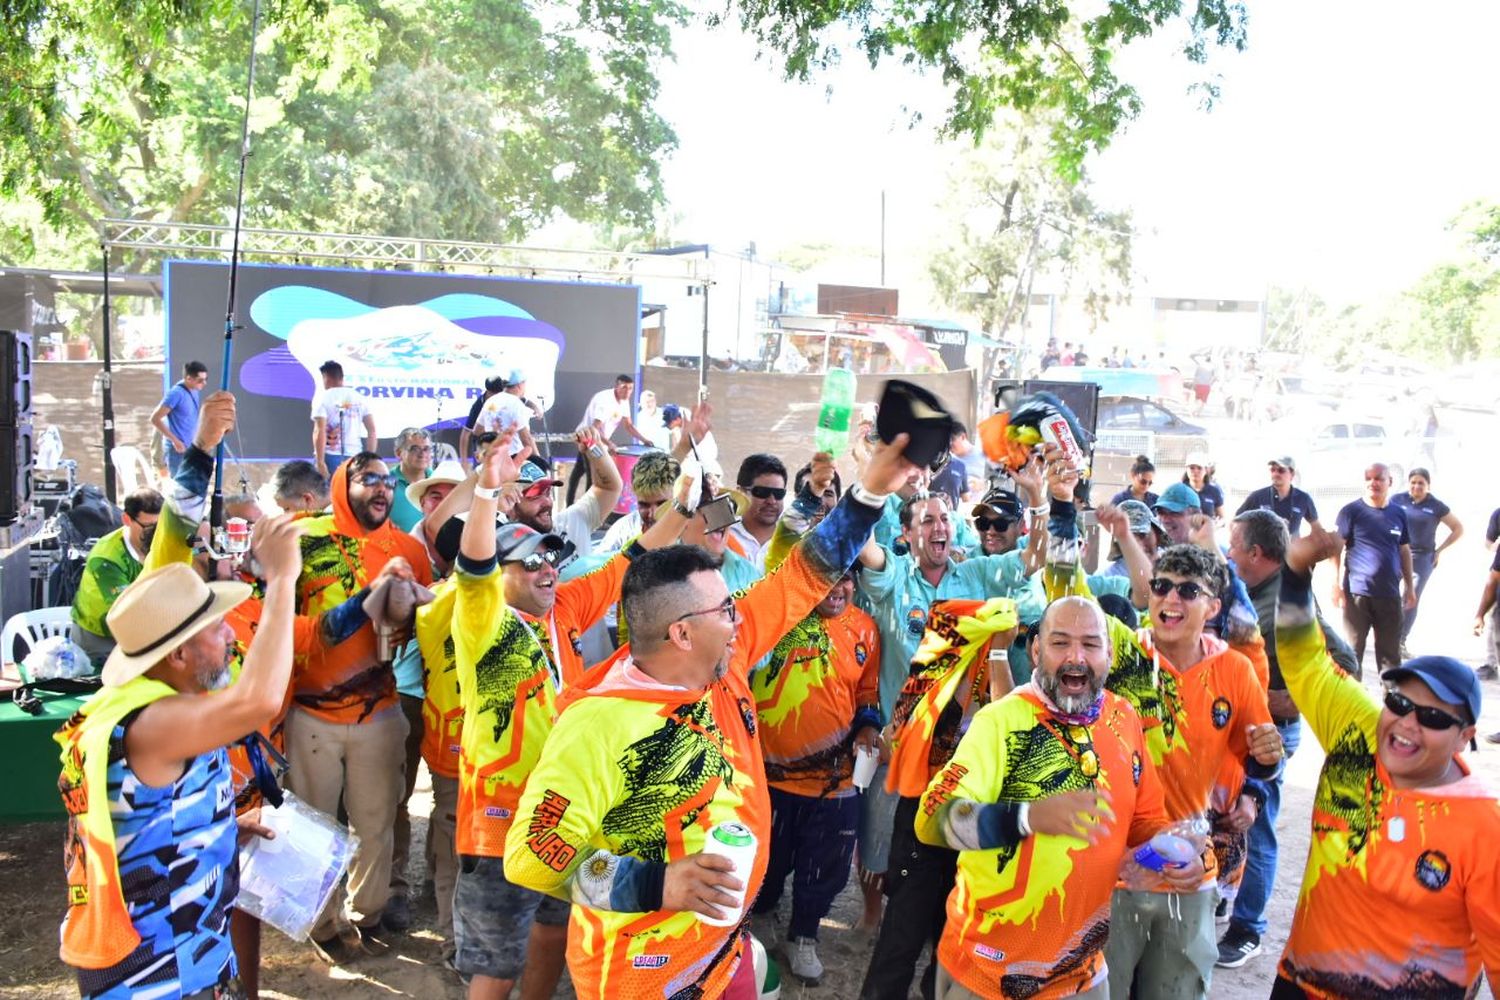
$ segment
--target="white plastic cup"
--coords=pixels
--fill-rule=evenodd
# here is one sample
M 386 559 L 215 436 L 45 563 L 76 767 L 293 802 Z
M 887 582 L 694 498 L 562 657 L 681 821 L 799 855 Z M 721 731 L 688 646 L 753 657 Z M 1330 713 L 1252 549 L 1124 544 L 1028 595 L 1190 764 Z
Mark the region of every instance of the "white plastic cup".
M 852 780 L 855 788 L 862 791 L 868 789 L 876 774 L 879 764 L 879 752 L 877 748 L 861 745 L 857 745 L 855 749 Z
M 730 859 L 734 865 L 732 875 L 748 887 L 756 856 L 757 839 L 752 831 L 745 825 L 737 822 L 722 822 L 710 831 L 702 853 L 722 856 Z M 735 898 L 735 907 L 720 918 L 713 918 L 698 913 L 698 919 L 706 925 L 721 927 L 733 926 L 739 923 L 743 914 L 745 902 L 745 888 L 736 891 L 722 890 Z

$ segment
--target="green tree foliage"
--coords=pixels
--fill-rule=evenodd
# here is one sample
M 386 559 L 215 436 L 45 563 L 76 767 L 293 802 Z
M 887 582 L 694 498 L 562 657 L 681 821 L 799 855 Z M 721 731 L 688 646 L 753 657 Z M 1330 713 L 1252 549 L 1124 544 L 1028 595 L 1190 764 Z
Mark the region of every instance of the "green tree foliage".
M 670 53 L 670 28 L 685 16 L 674 0 L 577 0 L 576 5 L 529 5 L 519 0 L 266 0 L 257 51 L 246 225 L 499 241 L 520 239 L 559 212 L 586 221 L 648 226 L 663 197 L 657 164 L 677 139 L 655 110 L 657 62 Z M 0 196 L 14 204 L 39 204 L 44 223 L 68 237 L 82 261 L 91 260 L 94 224 L 105 217 L 224 223 L 232 217 L 250 28 L 250 3 L 221 0 L 34 0 L 2 8 L 7 40 L 0 44 L 0 77 L 7 89 L 0 146 Z M 39 239 L 34 212 L 1 215 L 0 251 L 23 260 Z
M 953 95 L 945 126 L 951 133 L 982 136 L 1002 108 L 1027 113 L 1055 112 L 1052 151 L 1063 174 L 1075 180 L 1088 151 L 1102 149 L 1119 129 L 1141 109 L 1139 94 L 1113 68 L 1114 56 L 1122 46 L 1160 31 L 1186 29 L 1185 56 L 1203 63 L 1212 44 L 1242 50 L 1246 41 L 1247 10 L 1238 0 L 1108 0 L 1087 4 L 1056 0 L 906 0 L 888 5 L 861 0 L 740 0 L 733 8 L 744 28 L 785 57 L 788 76 L 805 80 L 842 56 L 836 38 L 847 38 L 875 66 L 883 59 L 938 73 Z
M 949 239 L 929 260 L 929 272 L 941 299 L 980 318 L 983 328 L 999 338 L 1023 313 L 1037 279 L 1042 278 L 1042 290 L 1075 295 L 1095 320 L 1103 319 L 1112 303 L 1123 300 L 1131 278 L 1131 215 L 1096 205 L 1088 193 L 1085 175 L 1069 182 L 1051 168 L 1051 127 L 1045 122 L 1011 116 L 1005 125 L 992 132 L 981 145 L 962 156 L 950 175 L 947 197 L 941 209 Z

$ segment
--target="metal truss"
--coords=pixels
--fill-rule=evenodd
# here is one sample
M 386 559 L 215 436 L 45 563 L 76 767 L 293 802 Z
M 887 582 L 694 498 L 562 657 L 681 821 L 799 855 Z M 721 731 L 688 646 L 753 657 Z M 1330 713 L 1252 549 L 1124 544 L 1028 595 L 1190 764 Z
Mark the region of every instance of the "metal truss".
M 646 279 L 667 280 L 705 286 L 712 284 L 712 262 L 699 255 L 661 255 L 605 251 L 591 251 L 382 236 L 315 233 L 241 228 L 241 259 L 281 263 L 380 268 L 442 273 L 481 274 L 542 278 L 551 280 L 631 283 Z M 107 248 L 129 249 L 167 257 L 229 257 L 233 232 L 229 226 L 108 219 L 100 221 L 101 241 Z

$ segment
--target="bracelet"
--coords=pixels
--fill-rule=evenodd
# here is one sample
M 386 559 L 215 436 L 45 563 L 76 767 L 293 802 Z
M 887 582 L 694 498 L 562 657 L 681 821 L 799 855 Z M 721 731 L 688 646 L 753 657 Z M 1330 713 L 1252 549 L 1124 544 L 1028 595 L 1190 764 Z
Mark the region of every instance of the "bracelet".
M 674 498 L 671 505 L 672 510 L 686 518 L 690 519 L 694 516 L 695 511 Z
M 476 485 L 474 489 L 474 496 L 479 499 L 492 500 L 497 500 L 502 492 L 501 488 L 493 488 L 480 486 Z
M 602 458 L 605 454 L 605 448 L 596 442 L 587 449 L 587 454 L 595 458 Z
M 849 493 L 860 503 L 873 507 L 883 507 L 887 499 L 892 494 L 876 494 L 864 488 L 862 484 L 856 483 L 850 487 Z

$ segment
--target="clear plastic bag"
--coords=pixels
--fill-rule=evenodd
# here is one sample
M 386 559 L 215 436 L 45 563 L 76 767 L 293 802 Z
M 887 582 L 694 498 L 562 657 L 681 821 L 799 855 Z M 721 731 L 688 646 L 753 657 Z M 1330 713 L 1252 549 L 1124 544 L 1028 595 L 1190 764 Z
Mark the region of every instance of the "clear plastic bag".
M 281 931 L 294 940 L 305 940 L 337 884 L 344 875 L 359 839 L 329 816 L 301 801 L 286 791 L 282 807 L 263 806 L 260 823 L 276 832 L 273 839 L 254 837 L 240 849 L 240 890 L 234 906 Z

